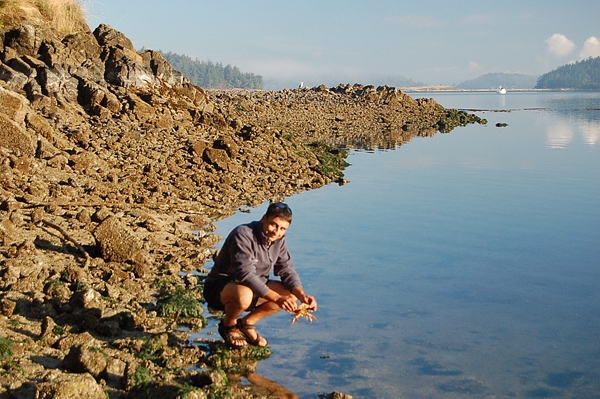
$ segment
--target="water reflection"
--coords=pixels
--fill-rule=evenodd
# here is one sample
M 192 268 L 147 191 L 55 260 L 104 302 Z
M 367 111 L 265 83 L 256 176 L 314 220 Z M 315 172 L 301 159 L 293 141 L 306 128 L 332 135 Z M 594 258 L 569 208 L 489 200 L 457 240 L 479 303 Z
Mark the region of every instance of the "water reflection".
M 507 96 L 504 95 L 500 96 L 500 109 L 504 110 L 505 108 L 506 110 L 506 97 Z
M 237 349 L 227 349 L 220 340 L 216 341 L 212 338 L 204 338 L 197 333 L 193 333 L 192 336 L 194 344 L 202 346 L 209 354 L 206 364 L 200 364 L 194 369 L 199 370 L 208 364 L 216 371 L 209 373 L 200 373 L 195 382 L 196 386 L 218 385 L 223 381 L 221 372 L 225 374 L 231 386 L 244 391 L 248 393 L 249 397 L 264 397 L 276 399 L 298 399 L 298 395 L 276 382 L 261 375 L 257 371 L 258 359 L 263 360 L 269 358 L 271 354 L 270 349 L 258 348 L 249 346 Z M 214 337 L 216 325 L 212 324 L 203 333 Z M 206 312 L 210 310 L 205 308 Z
M 570 125 L 562 122 L 558 122 L 547 127 L 547 146 L 551 148 L 563 148 L 567 146 L 572 140 L 574 135 L 573 131 Z
M 437 94 L 433 97 L 438 103 L 447 108 L 455 108 L 475 112 L 496 113 L 503 112 L 514 113 L 522 111 L 543 113 L 543 118 L 539 118 L 540 123 L 544 124 L 546 132 L 546 148 L 559 149 L 567 147 L 575 140 L 580 140 L 588 146 L 593 148 L 600 140 L 600 94 L 596 92 L 511 92 L 501 96 L 494 93 L 474 93 L 449 94 L 441 93 Z M 423 94 L 414 93 L 413 98 L 421 98 Z
M 600 138 L 600 120 L 592 118 L 589 111 L 585 118 L 578 118 L 578 115 L 570 112 L 561 112 L 550 115 L 546 120 L 548 124 L 547 129 L 547 147 L 557 149 L 564 148 L 570 144 L 578 137 L 588 146 L 594 147 Z M 597 112 L 595 116 L 600 118 L 600 112 Z
M 594 147 L 600 138 L 600 121 L 591 121 L 588 123 L 578 123 L 578 127 L 584 140 L 589 147 Z
M 277 383 L 262 376 L 255 372 L 245 375 L 245 380 L 249 382 L 252 393 L 258 397 L 265 397 L 277 399 L 298 399 L 298 395 L 295 394 Z M 237 375 L 238 384 L 242 383 L 242 378 Z M 254 363 L 254 370 L 256 367 L 256 363 Z
M 600 99 L 596 96 L 583 94 L 578 97 L 566 97 L 544 98 L 543 103 L 544 107 L 553 112 L 549 122 L 547 138 L 547 146 L 551 148 L 563 148 L 570 144 L 575 137 L 580 136 L 584 143 L 593 148 L 600 138 Z M 555 114 L 559 118 L 553 118 Z

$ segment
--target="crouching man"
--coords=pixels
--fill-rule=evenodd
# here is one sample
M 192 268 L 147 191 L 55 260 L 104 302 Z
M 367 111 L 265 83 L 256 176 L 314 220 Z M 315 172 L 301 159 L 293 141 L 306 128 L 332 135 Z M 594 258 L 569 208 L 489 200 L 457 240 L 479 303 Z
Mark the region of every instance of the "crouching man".
M 299 276 L 294 267 L 285 239 L 285 234 L 292 221 L 292 211 L 285 203 L 272 203 L 260 220 L 238 226 L 229 234 L 215 260 L 214 264 L 205 281 L 204 294 L 210 308 L 224 311 L 225 315 L 218 328 L 219 333 L 229 346 L 239 348 L 250 344 L 263 347 L 268 345 L 268 341 L 257 332 L 255 326 L 259 321 L 280 311 L 294 312 L 298 307 L 298 301 L 307 305 L 312 310 L 317 310 L 317 302 L 313 296 L 305 294 Z M 271 270 L 280 280 L 270 279 Z M 244 312 L 249 312 L 242 317 Z

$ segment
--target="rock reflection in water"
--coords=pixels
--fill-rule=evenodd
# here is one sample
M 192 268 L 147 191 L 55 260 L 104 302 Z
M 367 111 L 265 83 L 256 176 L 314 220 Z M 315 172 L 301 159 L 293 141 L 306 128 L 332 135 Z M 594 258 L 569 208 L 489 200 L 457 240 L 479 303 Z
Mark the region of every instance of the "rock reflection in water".
M 264 377 L 255 372 L 245 375 L 246 380 L 252 384 L 249 387 L 253 394 L 258 397 L 265 397 L 281 399 L 297 399 L 298 396 L 284 387 L 271 380 Z M 238 377 L 239 379 L 238 383 L 241 383 L 241 378 Z
M 337 148 L 371 150 L 396 148 L 419 136 L 431 137 L 438 131 L 449 132 L 456 126 L 472 123 L 486 123 L 473 115 L 446 109 L 431 98 L 414 99 L 396 88 L 387 86 L 374 87 L 356 84 L 354 85 L 341 85 L 330 88 L 323 85 L 318 87 L 276 92 L 254 91 L 222 91 L 212 90 L 208 92 L 210 98 L 222 111 L 231 118 L 234 125 L 243 120 L 245 124 L 268 127 L 268 129 L 285 133 L 293 132 L 304 143 L 324 143 Z

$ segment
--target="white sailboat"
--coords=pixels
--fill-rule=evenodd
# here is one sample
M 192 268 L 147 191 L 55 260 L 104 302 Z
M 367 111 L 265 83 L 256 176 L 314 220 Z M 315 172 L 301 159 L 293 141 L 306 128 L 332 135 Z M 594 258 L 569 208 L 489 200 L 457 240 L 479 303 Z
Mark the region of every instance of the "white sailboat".
M 500 86 L 500 87 L 497 92 L 500 94 L 506 94 L 507 91 L 506 90 L 504 87 Z

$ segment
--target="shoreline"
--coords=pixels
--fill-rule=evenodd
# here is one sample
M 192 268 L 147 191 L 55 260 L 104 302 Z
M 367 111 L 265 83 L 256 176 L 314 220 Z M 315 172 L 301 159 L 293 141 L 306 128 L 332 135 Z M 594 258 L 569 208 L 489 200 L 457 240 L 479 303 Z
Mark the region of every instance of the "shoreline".
M 84 30 L 65 38 L 44 26 L 31 26 L 39 39 L 34 55 L 52 48 L 51 63 L 17 51 L 31 44 L 18 25 L 14 30 L 13 48 L 5 47 L 5 53 L 34 64 L 29 77 L 5 64 L 0 87 L 0 181 L 0 369 L 0 394 L 24 397 L 57 397 L 62 389 L 88 394 L 90 398 L 174 397 L 229 392 L 234 398 L 246 398 L 244 390 L 229 386 L 227 373 L 252 372 L 252 362 L 269 354 L 254 350 L 225 352 L 217 341 L 190 346 L 188 333 L 177 328 L 204 329 L 207 320 L 202 314 L 202 277 L 221 237 L 214 234 L 214 222 L 249 207 L 334 183 L 343 184 L 347 153 L 337 147 L 368 149 L 395 148 L 419 136 L 430 136 L 472 123 L 486 123 L 475 115 L 445 108 L 431 99 L 414 99 L 395 88 L 351 85 L 271 92 L 249 91 L 206 91 L 189 83 L 152 49 L 138 54 L 126 36 L 104 24 L 93 32 Z M 55 80 L 38 78 L 38 74 L 58 79 L 63 84 L 54 86 Z
M 406 93 L 483 93 L 488 92 L 493 93 L 497 93 L 498 89 L 497 88 L 485 89 L 466 89 L 450 86 L 418 86 L 416 87 L 399 87 L 399 89 Z M 531 92 L 535 93 L 544 92 L 597 92 L 597 90 L 566 89 L 568 88 L 560 89 L 546 89 L 524 88 L 507 88 L 507 93 L 514 92 L 518 92 L 522 93 Z

